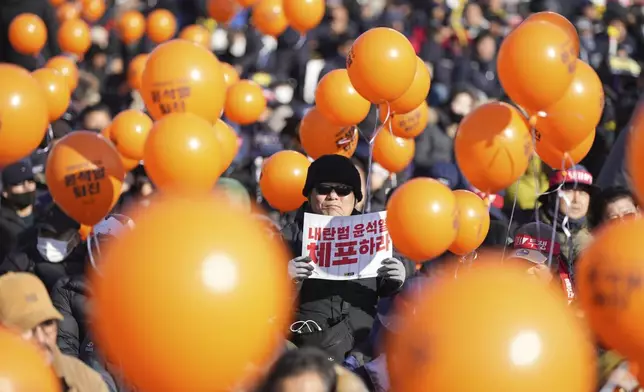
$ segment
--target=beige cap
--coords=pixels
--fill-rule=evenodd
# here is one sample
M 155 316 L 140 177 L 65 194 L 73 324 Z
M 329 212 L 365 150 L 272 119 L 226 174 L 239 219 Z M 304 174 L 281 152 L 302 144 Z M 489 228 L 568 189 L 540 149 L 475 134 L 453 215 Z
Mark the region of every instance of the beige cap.
M 63 316 L 55 309 L 46 288 L 40 279 L 34 275 L 29 273 L 20 272 L 18 273 L 8 273 L 0 277 L 0 324 L 10 327 L 16 328 L 22 331 L 27 331 L 32 329 L 44 322 L 52 319 L 59 320 L 63 320 Z

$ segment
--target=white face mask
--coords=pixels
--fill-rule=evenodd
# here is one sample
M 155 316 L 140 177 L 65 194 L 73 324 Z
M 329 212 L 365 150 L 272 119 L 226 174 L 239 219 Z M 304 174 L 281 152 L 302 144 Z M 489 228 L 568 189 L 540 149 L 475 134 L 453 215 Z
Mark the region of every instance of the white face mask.
M 54 263 L 58 263 L 63 261 L 71 252 L 72 248 L 70 245 L 70 241 L 62 241 L 49 238 L 43 238 L 39 237 L 37 240 L 37 249 L 41 256 L 48 261 Z

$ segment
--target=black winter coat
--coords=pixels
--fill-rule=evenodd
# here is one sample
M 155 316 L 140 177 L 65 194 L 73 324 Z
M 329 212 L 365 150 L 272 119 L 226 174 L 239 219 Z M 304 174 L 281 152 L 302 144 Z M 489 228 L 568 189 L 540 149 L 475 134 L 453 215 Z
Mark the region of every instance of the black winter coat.
M 78 274 L 82 274 L 85 270 L 87 250 L 85 244 L 79 244 L 66 259 L 59 263 L 53 263 L 44 259 L 36 249 L 36 237 L 26 246 L 9 254 L 0 264 L 0 275 L 10 272 L 30 272 L 38 276 L 43 282 L 51 294 L 54 286 L 61 278 Z
M 323 327 L 331 324 L 342 317 L 342 310 L 348 306 L 348 314 L 354 337 L 355 344 L 359 345 L 366 341 L 377 313 L 376 307 L 379 297 L 391 296 L 399 291 L 402 285 L 397 281 L 378 278 L 368 278 L 346 281 L 337 281 L 310 279 L 304 281 L 299 294 L 295 317 L 295 321 L 313 320 Z M 301 254 L 303 222 L 305 212 L 311 212 L 307 202 L 298 211 L 286 217 L 281 234 L 295 256 Z M 395 254 L 394 257 L 404 261 L 408 278 L 415 272 L 412 263 Z M 361 213 L 354 211 L 354 216 Z
M 62 353 L 78 358 L 80 357 L 80 346 L 87 336 L 89 332 L 86 321 L 86 305 L 87 301 L 86 290 L 86 283 L 84 275 L 74 275 L 61 278 L 55 285 L 51 293 L 52 302 L 58 311 L 64 316 L 64 320 L 59 325 L 57 344 Z
M 22 218 L 18 216 L 14 210 L 4 204 L 3 206 L 0 206 L 0 260 L 2 260 L 10 253 L 24 244 L 24 238 L 35 235 L 35 229 L 32 229 L 34 225 L 29 225 Z M 35 216 L 33 220 L 35 221 Z

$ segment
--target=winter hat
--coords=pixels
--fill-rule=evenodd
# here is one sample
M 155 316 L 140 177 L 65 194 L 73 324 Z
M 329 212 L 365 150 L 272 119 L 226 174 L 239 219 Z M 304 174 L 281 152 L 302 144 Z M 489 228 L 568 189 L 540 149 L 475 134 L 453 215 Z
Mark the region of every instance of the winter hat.
M 339 155 L 334 154 L 322 156 L 313 162 L 308 169 L 306 181 L 302 193 L 307 199 L 312 191 L 317 185 L 324 183 L 335 183 L 345 185 L 352 187 L 357 202 L 361 201 L 363 197 L 361 187 L 361 180 L 360 175 L 353 163 L 349 158 Z
M 1 179 L 4 187 L 9 187 L 13 186 L 18 185 L 26 181 L 33 181 L 34 179 L 32 165 L 29 159 L 25 159 L 7 166 L 6 166 L 2 172 Z
M 586 191 L 591 197 L 599 190 L 597 186 L 593 184 L 593 176 L 583 165 L 576 165 L 571 168 L 566 170 L 557 170 L 551 173 L 549 177 L 549 187 L 546 193 L 539 196 L 538 200 L 542 203 L 546 203 L 550 194 L 560 186 L 567 186 L 565 185 L 575 186 L 580 189 Z

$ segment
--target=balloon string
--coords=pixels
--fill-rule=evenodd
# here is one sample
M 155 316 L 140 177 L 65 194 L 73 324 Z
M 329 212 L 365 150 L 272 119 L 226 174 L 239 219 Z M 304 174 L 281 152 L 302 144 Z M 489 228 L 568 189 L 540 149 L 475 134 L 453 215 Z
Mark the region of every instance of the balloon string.
M 297 42 L 294 47 L 295 50 L 297 50 L 301 49 L 304 45 L 307 37 L 306 34 L 300 34 L 300 36 Z
M 519 179 L 514 184 L 514 198 L 512 207 L 505 239 L 503 251 L 502 256 L 502 264 L 505 258 L 506 251 L 510 241 L 509 240 L 511 234 L 512 226 L 513 221 L 517 203 L 519 186 Z
M 379 114 L 379 107 L 380 106 L 376 105 L 376 120 L 373 132 L 371 137 L 367 139 L 369 146 L 367 167 L 366 168 L 367 173 L 366 180 L 365 188 L 366 198 L 364 207 L 362 213 L 366 213 L 370 212 L 371 206 L 371 199 L 372 195 L 370 183 L 371 184 L 373 153 L 374 141 L 377 134 L 379 130 L 378 124 Z
M 538 200 L 541 194 L 541 177 L 540 179 L 541 167 L 537 171 L 533 166 L 533 175 L 535 186 L 535 210 L 536 212 L 534 217 L 537 229 L 537 237 L 540 238 L 540 217 L 538 213 L 539 205 Z M 530 164 L 534 164 L 536 155 L 535 151 L 536 151 L 537 136 L 536 138 L 537 131 L 536 126 L 536 117 L 533 117 L 531 121 L 531 135 L 532 139 L 533 151 Z

